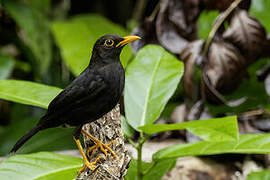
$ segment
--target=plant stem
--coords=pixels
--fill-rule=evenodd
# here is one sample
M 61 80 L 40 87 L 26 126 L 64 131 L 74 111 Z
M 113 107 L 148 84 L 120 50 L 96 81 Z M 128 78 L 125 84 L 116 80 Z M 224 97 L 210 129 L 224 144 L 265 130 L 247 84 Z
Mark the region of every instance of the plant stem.
M 137 151 L 138 154 L 137 159 L 137 166 L 138 180 L 142 180 L 143 176 L 142 167 L 142 144 L 139 144 Z
M 135 6 L 133 13 L 132 19 L 135 20 L 136 23 L 139 23 L 142 18 L 147 2 L 147 0 L 137 0 Z
M 158 13 L 160 8 L 160 4 L 161 0 L 157 3 L 157 4 L 149 17 L 146 18 L 150 21 L 154 21 L 154 20 Z
M 241 0 L 235 0 L 235 1 L 231 3 L 231 4 L 224 12 L 220 14 L 213 26 L 207 38 L 203 47 L 202 56 L 203 60 L 207 59 L 208 53 L 212 42 L 218 30 L 223 23 L 226 19 L 233 11 L 234 9 L 238 7 L 238 5 L 243 1 Z M 224 104 L 230 107 L 234 107 L 234 105 L 227 102 L 225 98 L 212 86 L 205 72 L 205 63 L 204 61 L 201 65 L 202 73 L 202 81 L 205 83 L 202 83 L 202 88 L 201 94 L 203 102 L 207 101 L 206 100 L 205 93 L 206 86 L 210 91 L 210 92 L 214 94 L 216 97 L 218 99 Z
M 143 178 L 142 160 L 142 149 L 143 145 L 148 138 L 148 136 L 145 136 L 144 138 L 143 132 L 140 132 L 140 136 L 139 143 L 137 147 L 137 170 L 138 180 L 142 180 Z
M 135 148 L 136 148 L 137 150 L 138 146 L 131 138 L 127 138 L 128 142 Z

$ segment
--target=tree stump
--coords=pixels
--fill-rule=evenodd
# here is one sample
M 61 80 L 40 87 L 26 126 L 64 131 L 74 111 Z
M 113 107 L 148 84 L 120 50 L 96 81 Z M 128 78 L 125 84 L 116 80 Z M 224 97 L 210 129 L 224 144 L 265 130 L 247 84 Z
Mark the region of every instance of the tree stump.
M 102 157 L 97 164 L 97 168 L 93 171 L 86 168 L 84 172 L 80 173 L 77 178 L 77 180 L 94 180 L 92 179 L 98 180 L 102 179 L 103 180 L 120 180 L 124 179 L 129 163 L 131 159 L 130 155 L 128 151 L 124 145 L 124 137 L 121 128 L 120 112 L 119 103 L 115 108 L 101 118 L 94 122 L 84 125 L 83 129 L 95 137 L 103 142 L 103 143 L 108 144 L 115 139 L 116 142 L 110 145 L 111 149 L 117 154 L 118 158 L 114 158 L 111 153 L 107 151 L 109 155 L 106 157 L 99 149 L 95 149 L 90 155 L 90 162 L 93 162 L 97 157 L 101 155 Z M 84 136 L 85 150 L 95 144 L 91 140 Z

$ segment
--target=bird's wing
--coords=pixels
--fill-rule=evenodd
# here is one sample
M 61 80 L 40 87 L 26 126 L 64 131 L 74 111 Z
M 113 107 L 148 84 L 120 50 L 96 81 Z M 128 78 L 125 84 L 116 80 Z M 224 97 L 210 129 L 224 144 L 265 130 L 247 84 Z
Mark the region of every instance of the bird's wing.
M 98 95 L 106 88 L 106 83 L 103 78 L 99 74 L 95 73 L 92 71 L 88 71 L 87 73 L 83 73 L 78 77 L 68 86 L 59 94 L 53 99 L 49 105 L 47 114 L 50 114 L 56 111 L 67 111 L 67 110 L 72 108 L 77 107 L 85 101 L 96 97 Z

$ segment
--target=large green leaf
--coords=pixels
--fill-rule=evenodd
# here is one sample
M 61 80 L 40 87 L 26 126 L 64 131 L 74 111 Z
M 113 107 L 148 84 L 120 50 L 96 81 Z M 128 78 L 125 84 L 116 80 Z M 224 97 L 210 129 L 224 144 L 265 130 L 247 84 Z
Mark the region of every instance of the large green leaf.
M 30 48 L 32 53 L 29 58 L 32 57 L 32 54 L 34 55 L 34 65 L 39 68 L 36 68 L 36 72 L 42 75 L 46 72 L 49 66 L 50 62 L 52 58 L 52 54 L 51 41 L 49 25 L 47 17 L 40 11 L 27 4 L 20 1 L 3 0 L 4 6 L 10 15 L 23 30 L 24 34 L 21 36 L 25 43 Z
M 175 158 L 187 156 L 210 155 L 228 153 L 249 153 L 262 154 L 266 154 L 270 153 L 270 134 L 247 134 L 239 136 L 239 141 L 202 141 L 195 143 L 191 143 L 174 145 L 156 152 L 153 156 L 153 159 L 156 160 L 167 158 Z
M 1 55 L 0 53 L 0 79 L 5 79 L 9 77 L 14 67 L 15 61 L 12 56 Z
M 163 175 L 174 167 L 176 160 L 174 159 L 163 159 L 157 162 L 150 162 L 152 163 L 146 162 L 142 162 L 142 166 L 144 177 L 143 175 L 143 180 L 157 180 L 161 179 Z M 130 163 L 127 174 L 125 177 L 125 180 L 136 180 L 138 179 L 137 172 L 137 161 L 133 159 L 132 160 Z
M 247 180 L 269 180 L 270 178 L 270 170 L 261 170 L 263 171 L 254 172 L 250 173 L 247 178 Z
M 56 21 L 52 23 L 52 30 L 57 43 L 61 50 L 61 54 L 67 65 L 74 74 L 77 75 L 88 65 L 90 58 L 91 50 L 96 40 L 101 36 L 106 34 L 110 34 L 114 33 L 123 36 L 128 34 L 121 26 L 114 24 L 108 20 L 101 16 L 93 14 L 87 14 L 85 15 L 79 15 L 74 17 L 69 20 L 63 21 Z M 126 47 L 121 54 L 121 60 L 124 67 L 127 63 L 127 62 L 131 57 L 132 53 L 130 47 Z
M 80 158 L 73 157 L 55 154 L 56 153 L 43 152 L 31 154 L 23 155 L 18 155 L 12 156 L 5 160 L 0 164 L 0 179 L 3 180 L 56 180 L 54 179 L 61 180 L 74 179 L 77 175 L 77 171 L 82 165 L 82 159 Z
M 152 134 L 165 131 L 174 130 L 182 130 L 186 129 L 200 137 L 205 140 L 212 141 L 238 140 L 238 127 L 237 120 L 236 116 L 230 116 L 232 117 L 217 118 L 205 120 L 199 120 L 176 124 L 163 124 L 147 125 L 139 128 L 139 129 L 148 134 Z
M 125 107 L 126 117 L 129 124 L 134 128 L 138 130 L 138 127 L 144 125 L 153 123 L 157 119 L 167 103 L 169 99 L 173 94 L 177 87 L 183 73 L 183 64 L 177 58 L 170 54 L 161 47 L 156 45 L 148 45 L 141 49 L 138 53 L 133 61 L 129 65 L 126 71 L 126 79 L 124 95 L 125 103 Z
M 61 90 L 60 88 L 45 85 L 27 81 L 15 80 L 0 80 L 0 98 L 3 99 L 20 103 L 29 105 L 38 106 L 43 108 L 47 108 L 47 107 L 50 102 Z

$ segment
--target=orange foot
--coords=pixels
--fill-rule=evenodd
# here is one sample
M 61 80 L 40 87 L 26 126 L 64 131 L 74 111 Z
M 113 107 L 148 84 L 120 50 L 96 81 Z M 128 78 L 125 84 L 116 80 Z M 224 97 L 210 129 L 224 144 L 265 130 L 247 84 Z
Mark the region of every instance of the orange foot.
M 108 154 L 106 150 L 104 149 L 106 149 L 112 154 L 114 158 L 117 158 L 117 156 L 109 146 L 116 142 L 117 141 L 113 141 L 108 144 L 105 144 L 103 143 L 99 140 L 94 137 L 90 134 L 83 130 L 81 132 L 88 137 L 93 141 L 95 142 L 95 145 L 94 145 L 89 148 L 88 147 L 87 154 L 89 158 L 89 153 L 95 149 L 97 148 L 101 148 L 100 149 L 105 155 L 107 158 L 107 154 Z

